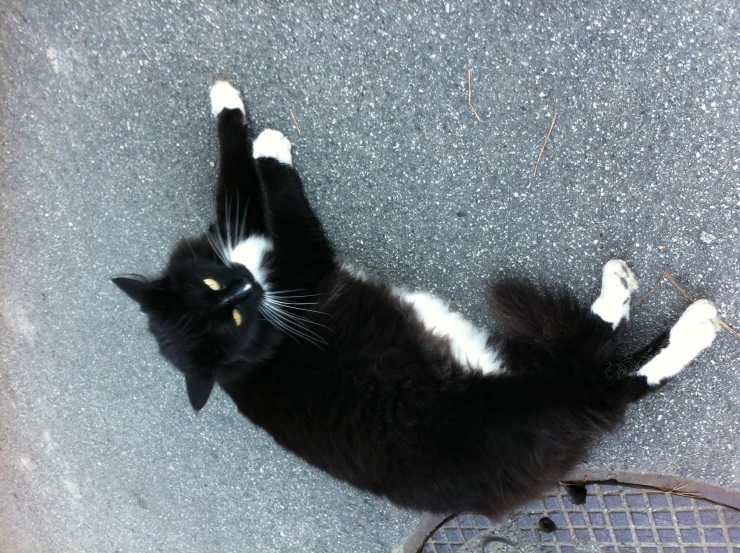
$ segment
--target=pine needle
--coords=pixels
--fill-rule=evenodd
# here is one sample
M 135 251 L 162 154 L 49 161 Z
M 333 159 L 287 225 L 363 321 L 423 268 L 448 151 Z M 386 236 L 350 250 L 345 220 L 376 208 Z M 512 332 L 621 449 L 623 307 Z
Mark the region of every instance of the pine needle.
M 546 146 L 549 140 L 557 118 L 558 114 L 556 112 L 553 117 L 552 122 L 544 142 L 539 153 L 535 168 L 534 170 L 533 177 L 536 177 L 539 166 Z
M 290 113 L 291 115 L 297 130 L 299 136 L 301 136 L 301 130 L 298 123 L 294 112 L 292 108 L 290 108 Z
M 481 119 L 472 103 L 472 69 L 468 69 L 468 103 L 478 121 L 482 123 L 482 119 Z

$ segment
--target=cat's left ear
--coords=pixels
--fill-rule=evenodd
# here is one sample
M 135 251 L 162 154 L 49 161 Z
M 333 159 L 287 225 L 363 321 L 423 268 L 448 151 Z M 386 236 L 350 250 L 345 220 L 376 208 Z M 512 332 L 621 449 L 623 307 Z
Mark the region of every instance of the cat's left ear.
M 147 299 L 152 288 L 151 282 L 142 275 L 134 274 L 118 275 L 110 280 L 122 290 L 131 298 L 143 307 L 146 303 Z
M 186 375 L 186 384 L 188 396 L 193 409 L 197 411 L 201 410 L 205 405 L 211 393 L 215 383 L 215 379 L 212 377 L 197 375 Z

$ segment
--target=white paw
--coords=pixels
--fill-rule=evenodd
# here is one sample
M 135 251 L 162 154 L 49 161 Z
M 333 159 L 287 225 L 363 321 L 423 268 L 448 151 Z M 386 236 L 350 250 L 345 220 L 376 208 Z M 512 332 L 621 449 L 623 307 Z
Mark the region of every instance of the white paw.
M 210 93 L 212 112 L 215 118 L 225 109 L 239 109 L 244 115 L 245 109 L 239 93 L 231 84 L 225 81 L 216 81 L 212 87 Z
M 698 300 L 687 308 L 678 321 L 672 328 L 670 332 L 670 346 L 684 359 L 686 364 L 692 360 L 703 350 L 711 345 L 720 326 L 718 312 L 713 303 L 707 300 Z
M 643 367 L 638 373 L 647 378 L 649 384 L 656 385 L 677 374 L 687 365 L 702 351 L 711 345 L 720 325 L 716 307 L 709 300 L 699 300 L 689 306 L 671 330 L 669 337 L 669 345 Z
M 623 319 L 629 319 L 629 302 L 631 294 L 637 289 L 639 283 L 625 261 L 615 259 L 607 262 L 603 268 L 601 293 L 592 306 L 591 311 L 607 323 L 611 323 L 614 329 Z
M 273 158 L 285 164 L 292 165 L 291 142 L 283 134 L 278 131 L 270 129 L 266 129 L 260 133 L 253 145 L 253 156 L 255 159 L 263 157 Z

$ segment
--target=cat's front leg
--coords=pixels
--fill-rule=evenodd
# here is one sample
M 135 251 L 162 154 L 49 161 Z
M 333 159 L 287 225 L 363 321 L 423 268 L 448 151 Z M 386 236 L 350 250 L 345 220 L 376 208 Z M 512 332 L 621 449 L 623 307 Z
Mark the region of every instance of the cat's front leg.
M 222 233 L 241 233 L 245 236 L 231 236 L 233 242 L 238 242 L 250 234 L 263 234 L 265 230 L 265 219 L 261 209 L 263 201 L 261 184 L 253 154 L 251 132 L 246 115 L 246 111 L 239 92 L 227 81 L 217 81 L 211 89 L 210 95 L 212 115 L 217 118 L 220 153 L 219 182 L 217 194 L 217 206 L 218 224 Z
M 289 139 L 280 132 L 272 129 L 267 129 L 262 131 L 255 141 L 253 147 L 253 155 L 256 160 L 263 159 L 273 159 L 284 165 L 292 167 L 293 163 L 291 149 L 292 151 L 292 145 Z M 265 177 L 269 179 L 270 175 L 266 173 Z
M 266 200 L 267 226 L 275 244 L 278 261 L 286 273 L 292 274 L 294 279 L 299 278 L 300 282 L 295 282 L 295 286 L 309 287 L 314 284 L 333 268 L 333 251 L 326 235 L 305 194 L 300 176 L 293 165 L 291 142 L 281 132 L 271 129 L 265 129 L 254 141 L 253 154 L 263 183 Z

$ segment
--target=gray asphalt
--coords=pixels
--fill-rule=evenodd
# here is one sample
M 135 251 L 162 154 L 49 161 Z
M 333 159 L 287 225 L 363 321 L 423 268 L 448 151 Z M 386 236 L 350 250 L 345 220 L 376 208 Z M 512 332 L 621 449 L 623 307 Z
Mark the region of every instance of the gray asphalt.
M 687 1 L 516 2 L 324 3 L 156 2 L 33 3 L 3 0 L 0 6 L 0 551 L 221 551 L 382 552 L 398 547 L 420 517 L 338 483 L 278 448 L 267 435 L 241 418 L 220 391 L 199 416 L 190 411 L 180 377 L 160 359 L 138 310 L 107 279 L 120 272 L 158 273 L 178 237 L 204 231 L 211 215 L 218 154 L 207 94 L 214 77 L 228 78 L 243 91 L 257 128 L 274 127 L 289 135 L 310 196 L 341 254 L 395 283 L 435 290 L 480 323 L 487 323 L 479 292 L 484 279 L 508 271 L 571 285 L 585 301 L 597 295 L 601 265 L 612 256 L 627 259 L 647 290 L 666 267 L 690 293 L 716 301 L 726 322 L 740 328 L 740 114 L 738 102 L 740 13 L 734 1 L 698 3 Z M 740 340 L 726 333 L 667 389 L 631 410 L 624 428 L 598 445 L 590 462 L 595 466 L 672 473 L 740 490 Z M 679 316 L 688 301 L 665 283 L 634 311 L 632 343 L 640 343 Z M 536 177 L 531 174 L 554 113 L 559 115 Z M 473 101 L 481 123 L 468 106 L 467 69 L 472 69 Z M 293 109 L 302 132 L 298 133 L 288 110 Z

